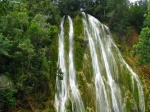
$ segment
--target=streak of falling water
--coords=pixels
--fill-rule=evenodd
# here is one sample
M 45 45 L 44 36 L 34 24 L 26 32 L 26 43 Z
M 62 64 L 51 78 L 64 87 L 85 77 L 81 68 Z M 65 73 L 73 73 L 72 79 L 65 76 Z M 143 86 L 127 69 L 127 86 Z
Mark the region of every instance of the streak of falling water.
M 111 111 L 110 107 L 110 103 L 108 97 L 108 95 L 106 91 L 106 86 L 105 88 L 104 82 L 102 78 L 102 77 L 101 73 L 102 74 L 100 70 L 100 66 L 98 62 L 98 55 L 96 51 L 95 44 L 90 31 L 89 29 L 91 29 L 88 26 L 88 24 L 86 20 L 86 16 L 83 12 L 83 17 L 84 17 L 83 21 L 85 33 L 87 35 L 89 42 L 90 47 L 90 51 L 92 59 L 93 70 L 94 78 L 96 93 L 96 111 L 99 112 L 109 112 Z
M 123 110 L 121 106 L 123 105 L 123 104 L 121 100 L 122 100 L 121 92 L 119 86 L 118 87 L 114 80 L 112 76 L 111 69 L 110 69 L 111 67 L 109 63 L 109 60 L 110 56 L 108 55 L 112 54 L 112 52 L 107 50 L 109 47 L 107 47 L 105 48 L 104 44 L 106 44 L 102 37 L 102 36 L 106 36 L 104 35 L 105 31 L 104 33 L 102 29 L 101 32 L 99 30 L 100 25 L 103 29 L 103 26 L 97 19 L 92 16 L 88 15 L 89 23 L 90 29 L 91 27 L 91 31 L 90 35 L 91 34 L 93 39 L 95 40 L 95 45 L 97 41 L 99 44 L 97 45 L 101 46 L 99 48 L 101 49 L 99 49 L 101 53 L 100 55 L 102 55 L 103 60 L 106 71 L 106 75 L 108 80 L 109 87 L 110 85 L 111 94 L 113 109 L 116 112 L 124 111 Z M 100 33 L 102 33 L 104 34 L 102 35 L 100 35 Z M 117 92 L 117 96 L 116 94 Z
M 83 103 L 82 99 L 80 95 L 80 93 L 77 87 L 76 78 L 76 71 L 74 66 L 73 55 L 73 39 L 74 35 L 73 28 L 73 23 L 71 18 L 69 17 L 71 16 L 68 16 L 70 28 L 69 33 L 69 80 L 70 90 L 71 90 L 69 94 L 72 104 L 72 111 L 75 112 L 85 112 Z
M 59 48 L 58 52 L 59 50 L 58 59 L 58 68 L 56 80 L 56 86 L 55 101 L 55 105 L 57 112 L 64 112 L 66 111 L 65 106 L 67 98 L 67 73 L 65 59 L 64 43 L 64 27 L 63 29 L 64 19 L 65 18 L 64 16 L 61 22 L 60 29 L 61 30 L 59 36 Z M 58 71 L 61 70 L 63 73 L 63 80 L 59 80 L 59 75 Z
M 96 98 L 96 111 L 99 112 L 111 112 L 109 111 L 118 112 L 126 112 L 126 102 L 123 97 L 122 94 L 121 87 L 118 82 L 116 82 L 119 78 L 120 77 L 125 74 L 118 69 L 122 68 L 119 66 L 123 66 L 126 67 L 127 71 L 129 72 L 132 83 L 132 86 L 131 84 L 133 91 L 132 93 L 134 97 L 134 86 L 136 81 L 136 83 L 139 97 L 139 103 L 136 102 L 137 100 L 134 99 L 134 109 L 137 110 L 144 112 L 145 110 L 144 94 L 142 86 L 140 81 L 138 77 L 133 71 L 131 68 L 125 61 L 122 57 L 120 52 L 116 45 L 111 37 L 111 34 L 107 26 L 104 25 L 100 23 L 97 19 L 90 15 L 85 16 L 85 13 L 81 13 L 83 14 L 83 21 L 85 33 L 85 38 L 87 37 L 89 42 L 90 52 L 92 60 L 93 71 L 93 75 L 95 80 Z M 100 68 L 105 68 L 105 72 L 103 71 L 104 72 L 100 71 L 103 70 Z M 138 108 L 137 104 L 139 104 Z
M 116 49 L 120 58 L 121 62 L 125 64 L 126 67 L 129 71 L 131 73 L 132 81 L 133 93 L 134 91 L 134 85 L 136 81 L 136 83 L 138 88 L 139 98 L 139 108 L 140 108 L 142 112 L 145 112 L 145 105 L 144 94 L 141 82 L 138 76 L 137 75 L 126 62 L 121 55 L 120 51 L 119 50 L 114 42 L 111 37 L 110 35 L 109 38 L 110 38 L 113 45 Z M 106 26 L 106 28 L 108 31 L 109 33 L 109 30 Z
M 96 112 L 125 112 L 129 111 L 126 104 L 128 103 L 126 99 L 126 92 L 130 92 L 131 96 L 130 97 L 134 104 L 133 111 L 137 111 L 144 112 L 145 110 L 144 94 L 143 90 L 142 85 L 138 76 L 137 75 L 126 62 L 123 58 L 120 52 L 112 38 L 108 27 L 100 23 L 97 19 L 90 15 L 85 15 L 87 14 L 83 13 L 84 36 L 85 39 L 88 39 L 89 44 L 89 48 L 92 62 L 93 74 L 95 89 L 93 93 L 96 97 L 95 105 L 96 107 Z M 69 57 L 68 61 L 65 60 L 67 55 L 65 55 L 64 40 L 64 30 L 63 26 L 64 22 L 64 16 L 60 26 L 59 43 L 58 66 L 59 69 L 64 73 L 63 80 L 59 80 L 59 77 L 56 78 L 56 86 L 55 101 L 55 105 L 57 112 L 66 112 L 67 110 L 65 106 L 67 106 L 67 99 L 70 98 L 72 107 L 71 112 L 86 112 L 78 87 L 76 77 L 76 72 L 73 58 L 73 40 L 74 36 L 72 19 L 68 15 L 69 23 Z M 69 64 L 69 70 L 66 69 L 66 62 L 70 63 Z M 138 94 L 138 98 L 133 95 Z M 128 82 L 129 79 L 132 82 Z M 126 85 L 127 83 L 132 85 Z M 57 76 L 58 76 L 59 72 L 58 71 Z M 126 78 L 128 78 L 127 80 L 126 82 Z M 82 93 L 85 94 L 87 93 Z

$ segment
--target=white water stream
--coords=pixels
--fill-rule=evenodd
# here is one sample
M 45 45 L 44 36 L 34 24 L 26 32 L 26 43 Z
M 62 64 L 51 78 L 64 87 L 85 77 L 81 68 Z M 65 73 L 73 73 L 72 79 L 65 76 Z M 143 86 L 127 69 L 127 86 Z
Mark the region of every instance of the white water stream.
M 73 40 L 74 36 L 73 25 L 72 18 L 71 20 L 70 16 L 68 16 L 70 28 L 69 33 L 69 83 L 71 91 L 69 94 L 70 94 L 70 98 L 72 103 L 72 111 L 75 112 L 84 112 L 84 107 L 81 96 L 80 97 L 80 93 L 77 87 L 76 78 L 76 71 L 74 66 L 73 55 Z
M 144 112 L 145 110 L 144 94 L 143 90 L 142 85 L 138 76 L 137 75 L 126 62 L 123 58 L 117 46 L 113 40 L 110 32 L 108 27 L 101 23 L 95 18 L 93 16 L 82 13 L 83 19 L 84 39 L 88 41 L 89 54 L 90 54 L 92 71 L 94 82 L 94 86 L 92 87 L 95 91 L 92 92 L 95 97 L 95 102 L 92 103 L 95 107 L 94 112 L 127 112 L 127 106 L 129 109 L 128 103 L 126 98 L 129 92 L 131 94 L 129 98 L 133 100 L 133 106 L 132 110 L 137 111 Z M 69 99 L 71 102 L 71 108 L 68 109 L 72 112 L 86 112 L 88 107 L 84 106 L 90 106 L 82 100 L 85 94 L 82 90 L 82 97 L 78 88 L 78 82 L 76 76 L 77 75 L 74 62 L 74 48 L 74 31 L 73 22 L 70 16 L 68 16 L 69 24 L 69 54 L 65 54 L 64 31 L 63 25 L 64 23 L 64 16 L 60 26 L 59 43 L 58 66 L 62 71 L 64 73 L 63 80 L 59 80 L 57 76 L 56 81 L 56 88 L 55 101 L 55 105 L 57 112 L 68 112 L 66 104 Z M 87 77 L 89 77 L 88 74 L 83 74 Z M 65 65 L 68 63 L 68 66 Z M 66 57 L 69 56 L 69 58 Z
M 57 112 L 66 112 L 65 104 L 67 99 L 67 88 L 68 90 L 67 83 L 67 75 L 66 64 L 65 57 L 64 42 L 64 27 L 63 29 L 64 22 L 64 18 L 66 17 L 63 17 L 60 27 L 59 42 L 58 62 L 58 68 L 56 80 L 56 88 L 55 101 L 55 105 Z M 60 69 L 63 73 L 63 80 L 59 80 L 59 76 L 58 78 L 59 73 L 58 72 Z

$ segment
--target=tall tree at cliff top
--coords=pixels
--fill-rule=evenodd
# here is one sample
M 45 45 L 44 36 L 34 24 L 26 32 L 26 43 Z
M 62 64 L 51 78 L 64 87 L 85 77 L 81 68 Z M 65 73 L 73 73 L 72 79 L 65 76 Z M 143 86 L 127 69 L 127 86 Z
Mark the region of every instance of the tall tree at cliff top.
M 134 3 L 135 4 L 131 3 L 130 5 L 129 12 L 130 19 L 129 17 L 129 22 L 131 26 L 135 26 L 135 27 L 138 31 L 139 32 L 140 32 L 143 26 L 143 24 L 145 17 L 144 19 L 144 14 L 147 13 L 147 3 L 148 5 L 147 0 L 141 0 Z
M 144 22 L 144 26 L 145 26 L 142 30 L 140 34 L 140 38 L 139 43 L 133 46 L 133 55 L 137 55 L 141 56 L 139 58 L 138 64 L 145 64 L 149 66 L 150 66 L 150 2 L 149 0 L 148 7 L 148 13 L 146 14 L 145 15 L 146 18 Z

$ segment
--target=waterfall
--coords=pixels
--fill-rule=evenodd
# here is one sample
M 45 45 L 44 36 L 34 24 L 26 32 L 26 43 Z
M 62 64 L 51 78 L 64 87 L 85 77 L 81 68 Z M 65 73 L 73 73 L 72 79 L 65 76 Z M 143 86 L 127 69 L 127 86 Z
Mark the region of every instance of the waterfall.
M 92 60 L 94 80 L 95 81 L 96 95 L 96 108 L 97 112 L 110 112 L 110 110 L 114 112 L 122 112 L 126 111 L 126 104 L 124 100 L 123 101 L 122 93 L 120 87 L 120 86 L 117 82 L 119 75 L 123 75 L 126 74 L 121 72 L 117 69 L 119 65 L 124 66 L 124 70 L 126 68 L 129 73 L 132 80 L 132 85 L 133 91 L 134 93 L 134 81 L 136 82 L 139 96 L 139 107 L 141 111 L 145 111 L 144 95 L 141 83 L 138 77 L 133 71 L 131 68 L 125 61 L 122 57 L 116 45 L 111 37 L 111 34 L 107 26 L 104 25 L 100 23 L 97 19 L 90 15 L 85 16 L 87 15 L 83 12 L 83 21 L 86 39 L 87 37 L 89 41 L 90 52 Z M 100 69 L 103 65 L 105 69 L 105 73 L 100 71 Z M 134 104 L 135 106 L 135 110 L 137 110 L 137 105 L 136 100 Z M 101 88 L 103 88 L 103 94 L 99 92 L 101 92 Z M 107 83 L 104 86 L 104 84 L 105 79 Z M 111 98 L 107 96 L 110 94 Z M 100 57 L 99 59 L 98 61 L 98 57 Z M 133 92 L 133 96 L 134 98 L 134 94 Z
M 132 81 L 133 93 L 134 91 L 134 80 L 136 83 L 138 88 L 139 98 L 139 105 L 140 109 L 144 112 L 145 111 L 145 107 L 144 94 L 141 82 L 138 76 L 137 75 L 125 61 L 122 57 L 120 51 L 119 50 L 113 41 L 114 40 L 111 40 L 113 45 L 114 45 L 122 62 L 123 63 L 124 63 L 126 67 L 129 71 L 131 73 Z
M 83 19 L 82 17 L 83 27 L 83 37 L 80 33 L 79 37 L 75 37 L 73 21 L 69 15 L 68 17 L 69 27 L 68 34 L 64 34 L 64 26 L 63 28 L 65 18 L 63 17 L 60 27 L 59 41 L 58 58 L 58 68 L 56 82 L 55 105 L 57 112 L 68 112 L 69 110 L 72 112 L 84 112 L 88 111 L 95 112 L 121 112 L 136 111 L 144 112 L 145 110 L 144 94 L 141 82 L 138 76 L 131 68 L 126 62 L 123 58 L 119 50 L 112 37 L 108 27 L 100 22 L 92 16 L 88 14 L 82 13 Z M 84 56 L 88 62 L 84 63 L 83 60 L 80 62 L 83 66 L 83 68 L 80 68 L 80 72 L 82 72 L 82 75 L 79 74 L 79 69 L 76 69 L 76 59 L 80 58 L 82 57 L 77 56 L 76 51 L 74 54 L 74 49 L 77 50 L 74 44 L 75 38 L 80 38 L 80 42 L 87 43 L 87 48 L 86 46 L 87 51 L 83 53 Z M 63 78 L 61 81 L 58 76 L 60 75 L 59 71 L 63 72 Z M 90 65 L 92 68 L 88 70 L 86 69 L 84 70 L 90 72 L 84 72 L 83 69 Z M 81 77 L 85 80 L 77 80 L 77 76 Z M 89 88 L 94 91 L 88 91 Z M 70 41 L 64 41 L 65 39 Z M 91 103 L 87 103 L 88 100 Z M 69 49 L 65 47 L 69 47 Z M 86 48 L 81 48 L 84 49 Z M 79 87 L 80 84 L 80 89 Z
M 84 112 L 84 108 L 81 96 L 80 97 L 80 93 L 77 87 L 76 78 L 76 73 L 74 65 L 73 56 L 73 39 L 74 35 L 73 32 L 74 34 L 73 29 L 73 23 L 71 18 L 69 17 L 71 16 L 68 16 L 70 28 L 69 33 L 69 83 L 71 91 L 70 93 L 70 97 L 72 104 L 72 111 L 75 112 Z
M 57 112 L 65 112 L 65 110 L 66 112 L 65 105 L 67 98 L 67 75 L 66 64 L 65 57 L 64 42 L 64 27 L 63 29 L 64 19 L 66 17 L 63 17 L 60 27 L 60 31 L 61 29 L 59 36 L 59 44 L 58 42 L 59 46 L 58 61 L 58 68 L 56 80 L 56 88 L 55 101 L 55 105 Z M 60 76 L 59 77 L 60 73 L 59 75 L 60 70 L 63 74 L 63 80 L 59 80 Z
M 61 30 L 59 36 L 59 45 L 58 64 L 58 68 L 56 80 L 56 86 L 55 101 L 55 105 L 57 112 L 66 112 L 66 107 L 65 109 L 67 99 L 69 98 L 71 101 L 72 107 L 72 111 L 75 112 L 85 112 L 84 107 L 80 93 L 77 87 L 76 78 L 76 73 L 74 65 L 73 56 L 73 36 L 74 38 L 73 24 L 72 20 L 69 15 L 68 17 L 70 29 L 69 30 L 69 69 L 67 72 L 66 65 L 65 55 L 64 33 L 64 27 L 63 29 L 64 19 L 66 17 L 63 17 L 60 27 Z M 63 79 L 59 79 L 61 74 L 59 73 L 62 72 L 63 74 Z M 67 82 L 67 80 L 69 80 L 69 85 Z M 69 76 L 66 75 L 68 74 Z M 68 84 L 68 86 L 66 85 Z M 67 73 L 68 72 L 70 73 Z
M 96 91 L 96 103 L 97 101 L 96 105 L 97 103 L 96 109 L 97 107 L 97 112 L 109 112 L 110 110 L 110 104 L 108 98 L 107 98 L 108 96 L 106 92 L 106 88 L 104 84 L 104 81 L 103 81 L 101 73 L 100 68 L 98 61 L 98 57 L 97 55 L 95 46 L 94 41 L 91 35 L 91 32 L 89 31 L 90 29 L 89 30 L 88 25 L 86 19 L 83 19 L 84 26 L 85 30 L 85 34 L 86 32 L 88 37 L 90 48 L 90 49 L 92 60 L 93 69 L 94 79 Z M 85 13 L 84 16 L 85 18 Z

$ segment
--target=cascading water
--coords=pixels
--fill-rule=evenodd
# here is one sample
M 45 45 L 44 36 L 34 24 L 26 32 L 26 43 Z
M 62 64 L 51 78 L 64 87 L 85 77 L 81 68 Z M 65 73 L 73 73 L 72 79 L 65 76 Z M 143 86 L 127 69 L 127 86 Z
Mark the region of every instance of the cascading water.
M 121 65 L 126 67 L 127 71 L 129 72 L 130 76 L 132 79 L 132 88 L 134 88 L 134 81 L 136 82 L 139 96 L 139 106 L 140 110 L 144 111 L 145 110 L 144 97 L 143 89 L 142 88 L 141 83 L 138 77 L 132 70 L 122 57 L 121 54 L 112 39 L 108 27 L 107 27 L 99 22 L 97 19 L 92 16 L 88 15 L 87 14 L 87 18 L 84 12 L 83 15 L 83 20 L 85 32 L 85 34 L 87 37 L 89 41 L 89 44 L 90 50 L 93 66 L 93 73 L 95 78 L 96 98 L 96 106 L 97 112 L 106 112 L 106 111 L 110 112 L 110 110 L 116 112 L 122 112 L 126 111 L 125 106 L 126 108 L 125 101 L 123 101 L 122 93 L 118 82 L 118 85 L 117 82 L 119 76 L 117 75 L 121 75 L 125 74 L 121 72 L 120 73 L 117 66 Z M 106 94 L 105 96 L 107 96 L 108 101 L 112 101 L 105 104 L 103 100 L 99 99 L 100 97 L 104 97 L 103 94 L 99 94 L 97 93 L 101 92 L 101 86 L 105 86 L 104 85 L 97 82 L 104 82 L 106 80 L 107 83 L 105 84 L 106 86 L 109 85 L 108 87 L 103 88 L 108 90 L 103 90 L 108 92 Z M 105 67 L 105 72 L 101 72 L 99 67 L 100 67 L 103 66 Z M 103 81 L 99 78 L 100 76 L 97 75 L 101 74 L 101 78 L 103 75 Z M 111 97 L 108 97 L 109 93 Z M 136 106 L 134 107 L 137 107 L 136 102 L 135 104 Z M 98 56 L 100 57 L 98 61 Z M 103 109 L 100 108 L 104 107 L 103 108 Z M 108 108 L 112 107 L 111 108 L 111 109 Z
M 77 87 L 76 78 L 76 73 L 73 60 L 73 36 L 74 38 L 73 29 L 73 23 L 71 18 L 69 17 L 71 16 L 68 16 L 70 28 L 69 35 L 69 81 L 71 93 L 70 91 L 69 95 L 70 93 L 70 97 L 72 104 L 72 111 L 75 112 L 84 112 L 84 107 L 81 96 L 80 97 L 80 93 Z
M 108 47 L 106 47 L 103 45 L 108 43 L 101 42 L 106 40 L 101 40 L 104 38 L 100 37 L 104 35 L 99 33 L 103 33 L 104 32 L 100 32 L 98 28 L 101 27 L 103 27 L 98 20 L 93 17 L 89 15 L 88 16 L 88 20 L 86 20 L 86 17 L 84 13 L 84 18 L 85 32 L 89 41 L 91 55 L 92 59 L 93 67 L 93 72 L 95 81 L 96 93 L 97 107 L 96 107 L 98 112 L 109 112 L 110 110 L 110 102 L 108 102 L 105 104 L 103 103 L 102 105 L 102 102 L 108 101 L 108 96 L 106 92 L 106 87 L 100 87 L 105 85 L 100 83 L 101 82 L 103 82 L 102 79 L 98 78 L 103 76 L 101 75 L 103 74 L 105 74 L 100 71 L 100 68 L 99 68 L 102 64 L 99 63 L 98 56 L 98 52 L 101 57 L 102 57 L 103 63 L 104 67 L 105 65 L 107 80 L 108 80 L 108 84 L 110 89 L 110 93 L 112 100 L 112 106 L 114 111 L 117 112 L 123 111 L 123 108 L 119 106 L 121 106 L 123 105 L 121 101 L 122 97 L 121 94 L 120 89 L 115 82 L 112 76 L 112 74 L 110 70 L 109 62 L 108 57 L 111 58 L 111 57 L 107 55 L 111 55 L 111 54 L 110 50 L 107 50 Z M 102 91 L 101 88 L 105 88 L 103 90 L 105 94 L 106 99 L 101 99 L 104 97 L 101 92 L 101 94 L 98 94 Z M 97 51 L 95 50 L 98 49 Z M 99 50 L 98 48 L 99 46 Z M 104 108 L 105 106 L 105 110 Z
M 139 98 L 139 107 L 141 110 L 143 112 L 145 111 L 145 107 L 144 94 L 141 82 L 139 78 L 135 72 L 134 73 L 130 66 L 126 63 L 124 59 L 123 59 L 119 50 L 111 38 L 112 45 L 113 44 L 116 49 L 121 60 L 123 64 L 125 64 L 126 67 L 129 71 L 131 73 L 132 81 L 133 93 L 134 91 L 134 80 L 136 83 L 138 88 Z M 137 105 L 136 106 L 137 108 Z
M 79 71 L 75 69 L 74 59 L 77 55 L 75 53 L 75 57 L 73 52 L 75 45 L 73 44 L 74 38 L 74 32 L 72 19 L 68 15 L 69 25 L 69 56 L 68 60 L 65 60 L 65 54 L 64 45 L 65 47 L 64 40 L 64 30 L 63 32 L 64 17 L 61 23 L 61 31 L 59 37 L 59 54 L 58 59 L 59 57 L 58 63 L 59 67 L 62 71 L 64 73 L 63 80 L 59 80 L 57 76 L 56 81 L 56 88 L 55 101 L 55 105 L 57 112 L 65 112 L 69 110 L 75 112 L 126 112 L 130 111 L 139 112 L 144 112 L 145 110 L 144 94 L 142 86 L 140 80 L 137 75 L 133 71 L 130 66 L 126 63 L 112 38 L 108 27 L 100 23 L 97 19 L 90 15 L 86 15 L 85 13 L 82 13 L 83 17 L 82 22 L 83 20 L 83 27 L 84 31 L 83 38 L 84 42 L 87 42 L 87 51 L 83 54 L 86 59 L 86 65 L 82 60 L 81 63 L 84 67 L 79 70 L 82 70 L 82 76 L 83 80 L 77 81 L 76 74 L 79 78 Z M 91 69 L 86 69 L 89 64 L 91 67 Z M 70 102 L 68 109 L 68 103 L 67 103 L 70 98 Z M 64 64 L 68 62 L 68 67 Z M 94 90 L 89 92 L 87 89 Z M 80 85 L 80 88 L 77 86 Z M 80 95 L 82 92 L 82 96 Z M 78 38 L 80 37 L 75 37 Z
M 101 112 L 105 112 L 110 111 L 110 104 L 108 98 L 108 96 L 106 92 L 106 88 L 104 84 L 104 81 L 103 81 L 101 73 L 100 68 L 98 61 L 98 57 L 96 51 L 95 45 L 92 37 L 89 31 L 87 22 L 85 19 L 83 20 L 85 31 L 86 33 L 89 41 L 90 49 L 92 60 L 93 69 L 94 79 L 96 91 L 96 98 L 97 106 L 96 108 L 98 112 L 101 111 Z M 85 18 L 85 13 L 84 16 Z
M 63 17 L 62 21 L 60 26 L 61 30 L 59 37 L 59 46 L 58 63 L 58 68 L 56 82 L 56 91 L 57 91 L 55 95 L 55 105 L 57 112 L 65 112 L 66 110 L 65 106 L 68 98 L 71 100 L 72 107 L 72 111 L 75 112 L 85 112 L 84 107 L 80 93 L 77 87 L 76 78 L 76 73 L 73 60 L 73 39 L 74 35 L 73 28 L 73 24 L 72 20 L 69 15 L 68 17 L 70 29 L 69 34 L 69 71 L 69 76 L 67 77 L 66 63 L 65 59 L 64 42 L 64 27 L 63 29 L 64 19 L 66 17 Z M 59 78 L 61 74 L 59 73 L 62 72 L 63 74 L 63 79 L 60 80 Z M 69 80 L 69 83 L 67 87 L 67 84 L 67 80 Z M 67 94 L 68 92 L 68 96 Z
M 59 36 L 59 46 L 58 61 L 58 68 L 56 80 L 56 88 L 55 101 L 55 105 L 57 112 L 64 112 L 66 111 L 65 106 L 65 105 L 67 98 L 67 74 L 66 65 L 65 58 L 64 43 L 64 27 L 63 29 L 64 19 L 66 17 L 63 17 L 60 27 L 61 30 Z M 63 77 L 63 80 L 59 80 L 60 76 L 59 77 L 60 73 L 59 74 L 60 70 L 63 74 L 64 75 L 60 77 Z

